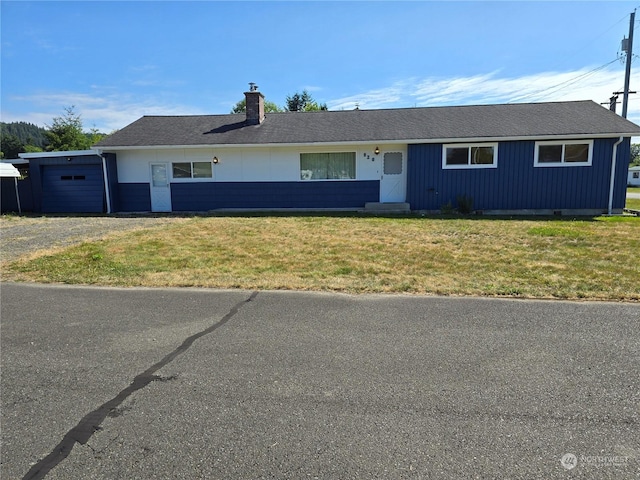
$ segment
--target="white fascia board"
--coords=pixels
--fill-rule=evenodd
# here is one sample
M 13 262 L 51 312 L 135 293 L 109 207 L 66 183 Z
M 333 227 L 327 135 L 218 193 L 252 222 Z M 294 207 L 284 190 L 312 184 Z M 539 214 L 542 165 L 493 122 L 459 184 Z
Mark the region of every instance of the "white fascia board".
M 4 159 L 0 160 L 0 163 L 4 163 L 14 165 L 25 165 L 29 163 L 27 159 Z
M 81 150 L 79 151 L 64 151 L 44 152 L 22 153 L 19 154 L 19 157 L 24 159 L 43 158 L 67 157 L 74 156 L 98 155 L 98 150 Z
M 271 148 L 284 147 L 315 147 L 324 145 L 329 146 L 376 145 L 412 144 L 467 143 L 482 143 L 512 141 L 566 140 L 593 139 L 606 138 L 633 137 L 631 133 L 605 133 L 601 134 L 575 134 L 497 137 L 479 137 L 431 138 L 427 139 L 367 140 L 332 142 L 276 143 L 244 144 L 207 144 L 185 145 L 161 145 L 139 146 L 102 146 L 96 148 L 101 152 L 106 152 L 128 150 L 154 150 L 177 149 L 204 149 L 227 148 L 262 148 L 267 147 Z

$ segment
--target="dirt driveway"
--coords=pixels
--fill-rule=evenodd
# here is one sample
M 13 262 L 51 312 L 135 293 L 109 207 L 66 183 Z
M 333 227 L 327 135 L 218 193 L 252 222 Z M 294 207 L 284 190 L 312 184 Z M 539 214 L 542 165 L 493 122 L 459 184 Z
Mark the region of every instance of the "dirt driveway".
M 41 250 L 62 247 L 80 243 L 87 240 L 95 240 L 116 232 L 145 228 L 180 221 L 182 217 L 164 216 L 25 216 L 21 217 L 9 216 L 0 216 L 0 262 L 12 260 L 19 256 Z

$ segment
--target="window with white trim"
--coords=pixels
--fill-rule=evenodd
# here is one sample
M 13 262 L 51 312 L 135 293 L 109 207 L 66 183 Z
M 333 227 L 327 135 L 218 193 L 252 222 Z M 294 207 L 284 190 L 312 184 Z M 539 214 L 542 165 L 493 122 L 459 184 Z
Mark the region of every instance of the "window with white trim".
M 176 162 L 172 163 L 172 171 L 173 179 L 189 179 L 212 178 L 212 164 L 209 160 L 204 162 Z
M 590 166 L 592 162 L 593 141 L 552 141 L 536 142 L 534 161 L 534 166 L 539 167 L 568 166 Z
M 328 153 L 300 153 L 300 180 L 324 180 L 347 179 L 356 179 L 356 157 L 355 152 L 332 152 Z
M 482 143 L 480 144 L 449 144 L 443 145 L 442 164 L 442 169 L 490 168 L 497 168 L 498 143 Z

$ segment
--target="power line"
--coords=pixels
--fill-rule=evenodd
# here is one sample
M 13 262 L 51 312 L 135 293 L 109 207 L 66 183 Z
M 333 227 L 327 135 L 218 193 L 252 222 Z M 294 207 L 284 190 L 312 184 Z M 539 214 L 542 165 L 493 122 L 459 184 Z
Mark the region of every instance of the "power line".
M 523 96 L 517 97 L 517 101 L 521 101 L 528 98 L 547 92 L 551 90 L 558 91 L 563 89 L 597 72 L 618 61 L 618 58 L 615 59 L 592 70 L 562 82 L 553 86 L 542 89 L 528 94 Z M 514 103 L 513 101 L 508 103 Z

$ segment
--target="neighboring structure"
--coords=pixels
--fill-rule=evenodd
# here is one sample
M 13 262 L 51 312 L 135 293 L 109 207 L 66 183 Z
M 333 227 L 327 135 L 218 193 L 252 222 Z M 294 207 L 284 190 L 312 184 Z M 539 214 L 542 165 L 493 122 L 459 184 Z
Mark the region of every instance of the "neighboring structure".
M 56 155 L 22 154 L 31 161 L 31 179 L 43 186 L 33 189 L 37 211 L 110 211 L 133 212 L 156 211 L 206 211 L 220 209 L 358 209 L 372 203 L 405 203 L 414 211 L 438 211 L 445 205 L 456 206 L 461 195 L 473 200 L 473 210 L 489 213 L 617 213 L 623 211 L 631 137 L 640 135 L 639 127 L 591 101 L 375 110 L 264 113 L 264 96 L 254 89 L 246 93 L 247 114 L 188 116 L 146 116 L 99 142 L 91 152 L 60 152 Z M 89 170 L 97 180 L 89 186 Z
M 20 171 L 12 164 L 8 162 L 0 162 L 0 178 L 2 190 L 2 207 L 7 208 L 4 206 L 10 203 L 12 208 L 15 204 L 15 208 L 7 209 L 7 211 L 17 211 L 18 213 L 22 213 L 18 183 L 18 179 L 21 175 Z M 10 182 L 13 182 L 14 195 L 10 202 L 3 199 L 7 198 L 11 198 L 11 196 L 6 194 L 12 189 L 8 186 Z
M 640 166 L 636 166 L 634 167 L 630 167 L 628 173 L 628 179 L 627 184 L 630 186 L 636 186 L 640 187 Z

